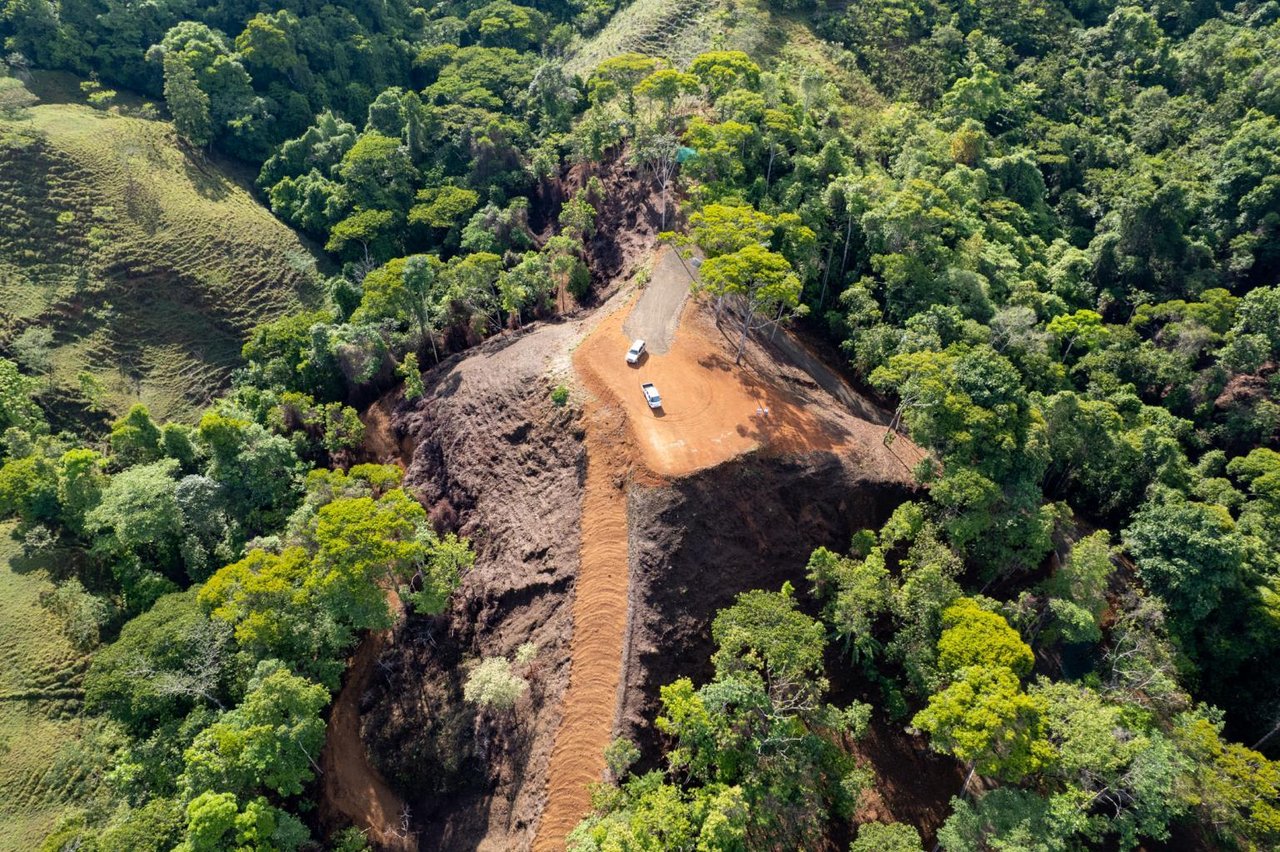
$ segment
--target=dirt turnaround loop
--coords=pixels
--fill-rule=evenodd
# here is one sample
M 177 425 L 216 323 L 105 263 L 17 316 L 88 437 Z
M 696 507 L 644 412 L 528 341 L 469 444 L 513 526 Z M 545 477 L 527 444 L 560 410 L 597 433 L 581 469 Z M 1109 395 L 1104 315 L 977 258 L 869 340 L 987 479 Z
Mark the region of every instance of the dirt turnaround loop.
M 629 579 L 627 507 L 627 451 L 617 409 L 592 403 L 586 410 L 587 460 L 581 525 L 581 565 L 575 587 L 569 687 L 548 768 L 548 797 L 533 845 L 535 852 L 563 850 L 568 833 L 590 810 L 590 784 L 603 779 L 604 751 L 612 739 L 622 679 L 623 644 L 627 626 Z

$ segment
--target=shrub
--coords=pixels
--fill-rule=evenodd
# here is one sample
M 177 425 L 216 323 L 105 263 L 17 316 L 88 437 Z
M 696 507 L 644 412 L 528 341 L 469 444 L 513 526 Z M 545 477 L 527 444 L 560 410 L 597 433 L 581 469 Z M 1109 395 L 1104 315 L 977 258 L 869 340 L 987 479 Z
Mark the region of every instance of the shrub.
M 473 669 L 464 686 L 464 697 L 466 701 L 474 703 L 481 707 L 504 711 L 512 709 L 519 699 L 528 689 L 528 681 L 513 672 L 510 661 L 503 657 L 491 657 L 485 659 Z

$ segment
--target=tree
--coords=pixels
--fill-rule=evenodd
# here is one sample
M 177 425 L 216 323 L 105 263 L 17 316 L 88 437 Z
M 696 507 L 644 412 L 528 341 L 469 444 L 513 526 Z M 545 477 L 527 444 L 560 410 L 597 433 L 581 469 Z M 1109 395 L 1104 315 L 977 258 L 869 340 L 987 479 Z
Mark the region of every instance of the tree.
M 715 678 L 697 690 L 689 679 L 681 679 L 660 689 L 662 712 L 654 724 L 675 741 L 667 759 L 672 771 L 700 784 L 707 795 L 715 795 L 727 786 L 739 789 L 748 814 L 743 824 L 748 848 L 765 847 L 806 848 L 819 834 L 827 816 L 849 816 L 863 780 L 841 744 L 845 737 L 860 737 L 869 720 L 870 706 L 857 704 L 841 709 L 822 702 L 827 680 L 823 676 L 824 630 L 820 624 L 799 611 L 789 584 L 778 593 L 754 591 L 741 594 L 734 605 L 720 612 L 713 623 Z
M 755 672 L 762 678 L 765 690 L 780 702 L 788 701 L 793 693 L 814 689 L 825 690 L 825 680 L 821 678 L 824 631 L 820 624 L 797 610 L 790 584 L 785 584 L 780 594 L 758 590 L 740 594 L 734 605 L 718 613 L 712 624 L 712 638 L 718 648 L 711 659 L 718 675 L 730 677 L 743 672 Z
M 347 258 L 363 260 L 366 266 L 389 256 L 394 251 L 397 216 L 394 211 L 377 209 L 359 209 L 331 227 L 325 249 Z M 358 245 L 360 253 L 353 251 Z
M 754 328 L 804 313 L 806 307 L 800 304 L 801 283 L 784 257 L 757 244 L 752 244 L 731 253 L 708 259 L 702 266 L 700 279 L 694 287 L 712 294 L 720 300 L 735 296 L 740 303 L 742 314 L 735 364 L 740 364 L 750 331 Z
M 1070 314 L 1062 314 L 1053 318 L 1047 325 L 1046 330 L 1067 345 L 1062 356 L 1067 358 L 1078 343 L 1084 351 L 1092 350 L 1106 340 L 1108 331 L 1102 322 L 1102 316 L 1095 311 L 1082 309 Z
M 568 837 L 568 848 L 573 852 L 603 852 L 610 849 L 661 850 L 676 849 L 699 849 L 738 852 L 747 849 L 747 807 L 740 788 L 718 784 L 687 791 L 665 781 L 660 772 L 651 772 L 630 780 L 619 788 L 602 788 L 592 797 L 596 813 L 583 820 Z
M 933 747 L 972 764 L 979 773 L 1017 781 L 1053 759 L 1053 747 L 1043 736 L 1043 717 L 1047 709 L 1043 699 L 1023 692 L 1019 678 L 1030 672 L 1034 659 L 1031 651 L 1000 615 L 982 610 L 976 601 L 962 597 L 942 612 L 944 629 L 938 641 L 939 667 L 949 678 L 948 686 L 930 696 L 927 707 L 915 715 L 912 724 L 929 733 Z
M 215 572 L 199 591 L 199 602 L 211 619 L 231 625 L 239 649 L 253 659 L 277 658 L 293 665 L 300 671 L 336 688 L 343 668 L 342 654 L 354 640 L 352 629 L 338 621 L 305 592 L 304 587 L 312 571 L 312 558 L 303 547 L 290 547 L 277 554 L 257 549 L 250 550 L 244 558 Z
M 61 620 L 64 633 L 75 649 L 84 652 L 90 651 L 99 644 L 102 629 L 109 623 L 111 611 L 106 601 L 89 593 L 77 577 L 58 584 L 51 592 L 41 594 L 41 604 Z
M 403 358 L 397 372 L 404 381 L 404 391 L 405 399 L 411 401 L 417 400 L 425 395 L 425 388 L 416 353 L 410 351 Z
M 399 138 L 384 135 L 375 131 L 367 131 L 360 135 L 334 168 L 335 173 L 342 183 L 342 197 L 348 209 L 391 212 L 398 216 L 406 214 L 414 197 L 414 186 L 417 181 L 417 172 L 407 149 Z
M 419 190 L 416 196 L 417 203 L 411 209 L 408 218 L 409 224 L 421 224 L 457 235 L 479 203 L 479 194 L 472 190 L 452 185 L 446 185 Z
M 225 505 L 222 486 L 208 477 L 191 474 L 179 480 L 175 488 L 174 495 L 182 520 L 183 533 L 179 546 L 187 574 L 194 582 L 202 582 L 216 569 L 233 560 L 238 551 L 240 536 L 238 526 L 230 516 Z
M 151 418 L 147 406 L 140 404 L 135 404 L 129 409 L 128 413 L 113 424 L 110 437 L 112 456 L 117 467 L 124 468 L 156 461 L 162 457 L 161 440 L 161 431 Z
M 1106 594 L 1109 581 L 1114 571 L 1109 531 L 1100 530 L 1077 541 L 1062 565 L 1046 584 L 1049 600 L 1048 605 L 1054 621 L 1054 630 L 1067 642 L 1098 642 L 1102 637 L 1100 624 L 1108 603 Z
M 884 548 L 877 547 L 863 559 L 841 557 L 823 548 L 813 551 L 807 566 L 809 579 L 815 584 L 817 595 L 828 599 L 824 614 L 839 636 L 843 637 L 855 660 L 871 658 L 881 647 L 873 632 L 876 621 L 890 608 L 892 587 L 890 573 L 885 566 Z
M 1246 558 L 1246 545 L 1226 509 L 1170 495 L 1167 499 L 1152 500 L 1134 515 L 1132 523 L 1123 532 L 1123 542 L 1133 555 L 1144 584 L 1167 602 L 1176 618 L 1175 627 L 1185 635 L 1217 609 L 1225 596 L 1239 591 Z
M 258 424 L 234 415 L 210 411 L 201 418 L 197 434 L 212 458 L 206 474 L 225 488 L 224 503 L 248 536 L 276 528 L 293 509 L 300 492 L 299 461 L 288 439 L 271 433 Z
M 320 714 L 330 701 L 326 688 L 293 674 L 280 661 L 268 660 L 259 663 L 242 703 L 199 733 L 184 755 L 185 769 L 179 785 L 188 792 L 213 791 L 242 795 L 266 790 L 286 797 L 302 793 L 303 784 L 314 778 L 313 768 L 324 741 L 325 722 Z
M 43 455 L 34 454 L 8 460 L 0 468 L 0 517 L 18 517 L 28 523 L 54 520 L 58 514 L 57 468 Z
M 767 244 L 773 235 L 776 225 L 774 218 L 746 204 L 728 204 L 712 203 L 702 207 L 690 216 L 690 233 L 694 242 L 712 258 L 735 252 L 754 244 Z
M 759 84 L 760 69 L 744 52 L 738 51 L 715 50 L 707 52 L 695 57 L 689 67 L 689 72 L 700 80 L 712 99 L 717 98 L 733 88 L 738 87 L 753 89 Z
M 183 534 L 182 516 L 176 500 L 176 481 L 177 461 L 167 460 L 132 467 L 115 475 L 103 491 L 101 501 L 86 517 L 85 528 L 95 536 L 94 550 L 109 561 L 129 609 L 135 613 L 149 606 L 159 595 L 172 589 L 172 581 L 181 562 L 179 545 Z
M 975 805 L 961 798 L 952 798 L 952 814 L 938 831 L 939 844 L 949 851 L 997 849 L 1024 852 L 1069 852 L 1068 839 L 1055 823 L 1048 801 L 1034 792 L 1006 787 L 984 794 Z
M 362 284 L 363 294 L 360 305 L 352 316 L 352 323 L 376 322 L 386 320 L 410 326 L 414 332 L 417 347 L 429 340 L 434 351 L 434 335 L 443 320 L 443 283 L 438 275 L 444 267 L 435 256 L 428 255 L 414 255 L 407 258 L 393 260 L 366 275 Z
M 263 850 L 267 852 L 293 852 L 309 842 L 311 837 L 305 826 L 293 816 L 273 806 L 263 797 L 254 798 L 242 805 L 235 794 L 206 791 L 194 797 L 187 805 L 186 838 L 175 847 L 175 852 L 218 852 L 227 848 Z
M 201 702 L 216 706 L 225 700 L 223 677 L 229 673 L 220 666 L 205 665 L 225 648 L 226 635 L 211 629 L 193 591 L 163 595 L 147 611 L 126 623 L 116 640 L 95 654 L 85 679 L 85 702 L 90 709 L 106 713 L 138 734 L 146 733 L 181 718 Z M 201 685 L 199 689 L 169 689 L 180 681 L 189 681 L 198 674 Z M 229 662 L 223 656 L 221 664 Z
M 174 52 L 166 52 L 164 56 L 164 95 L 177 132 L 192 144 L 202 148 L 213 141 L 214 130 L 210 114 L 210 101 L 208 96 L 198 85 L 193 71 L 180 55 Z
M 634 119 L 636 112 L 636 102 L 635 97 L 637 86 L 659 67 L 660 60 L 637 53 L 625 53 L 605 60 L 598 65 L 588 81 L 588 90 L 593 101 L 597 103 L 606 103 L 620 93 L 625 97 L 627 115 Z
M 859 825 L 856 841 L 850 845 L 849 852 L 920 852 L 923 844 L 918 831 L 910 825 L 896 822 L 886 823 L 872 822 Z
M 951 754 L 961 761 L 972 762 L 977 772 L 1015 782 L 1036 771 L 1052 758 L 1053 749 L 1044 738 L 1042 717 L 1046 708 L 1043 701 L 1023 691 L 1016 676 L 1010 669 L 996 666 L 969 666 L 956 672 L 949 686 L 931 696 L 927 707 L 915 715 L 912 724 L 929 734 L 933 748 Z
M 314 535 L 316 544 L 315 568 L 304 584 L 309 592 L 318 596 L 326 610 L 355 629 L 381 629 L 391 624 L 383 586 L 392 588 L 414 576 L 426 549 L 416 534 L 426 520 L 425 509 L 402 490 L 394 488 L 376 500 L 370 497 L 342 498 L 321 507 L 318 511 Z
M 669 68 L 657 69 L 638 84 L 635 89 L 636 94 L 658 102 L 662 105 L 662 112 L 657 123 L 660 130 L 665 129 L 671 119 L 675 101 L 682 95 L 697 94 L 700 83 L 699 78 L 693 74 L 682 72 Z
M 18 428 L 34 434 L 48 430 L 44 414 L 34 399 L 39 383 L 36 379 L 22 375 L 16 364 L 6 358 L 0 358 L 0 431 L 10 428 Z
M 418 588 L 407 587 L 401 595 L 412 603 L 416 612 L 426 615 L 434 615 L 443 612 L 450 595 L 460 584 L 461 576 L 474 565 L 476 555 L 468 539 L 448 533 L 442 537 L 437 535 L 429 525 L 421 525 L 416 538 L 423 548 L 417 567 L 418 571 L 413 580 Z
M 1030 673 L 1035 660 L 1031 649 L 1001 615 L 984 609 L 973 598 L 960 598 L 944 610 L 942 616 L 943 632 L 938 644 L 938 667 L 942 672 L 950 674 L 970 666 L 1000 667 L 1008 669 L 1018 676 L 1023 677 Z
M 302 22 L 291 11 L 281 10 L 274 13 L 258 13 L 248 20 L 243 31 L 235 38 L 235 47 L 238 54 L 258 73 L 258 69 L 269 69 L 278 73 L 287 74 L 297 67 L 300 61 L 296 47 L 295 35 Z

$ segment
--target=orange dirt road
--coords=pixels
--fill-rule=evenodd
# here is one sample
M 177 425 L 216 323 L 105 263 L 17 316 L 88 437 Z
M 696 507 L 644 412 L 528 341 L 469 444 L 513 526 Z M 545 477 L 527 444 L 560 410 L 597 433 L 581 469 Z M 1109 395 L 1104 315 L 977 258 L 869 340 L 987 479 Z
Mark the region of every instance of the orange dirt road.
M 321 762 L 323 770 L 324 803 L 340 813 L 358 827 L 367 831 L 369 838 L 378 848 L 395 852 L 417 850 L 415 837 L 401 832 L 402 801 L 368 760 L 360 730 L 359 700 L 367 686 L 372 669 L 390 637 L 390 631 L 378 631 L 365 636 L 352 659 L 347 679 L 334 704 L 329 720 Z
M 850 436 L 843 427 L 820 416 L 766 377 L 758 375 L 746 361 L 739 367 L 733 363 L 734 348 L 715 325 L 708 309 L 691 299 L 685 304 L 676 337 L 667 355 L 648 353 L 637 366 L 627 365 L 623 357 L 629 342 L 622 329 L 626 308 L 604 319 L 574 354 L 575 365 L 593 390 L 622 407 L 646 467 L 660 476 L 682 476 L 719 464 L 756 448 L 776 452 L 833 450 L 844 446 Z M 653 382 L 661 395 L 664 407 L 656 411 L 650 410 L 639 387 L 644 382 Z
M 611 742 L 621 680 L 623 647 L 628 610 L 628 544 L 625 435 L 618 420 L 622 413 L 612 406 L 587 406 L 587 467 L 582 509 L 581 564 L 574 592 L 570 679 L 563 703 L 563 713 L 548 766 L 548 797 L 533 844 L 535 852 L 563 851 L 568 833 L 590 810 L 590 784 L 603 779 L 605 749 Z

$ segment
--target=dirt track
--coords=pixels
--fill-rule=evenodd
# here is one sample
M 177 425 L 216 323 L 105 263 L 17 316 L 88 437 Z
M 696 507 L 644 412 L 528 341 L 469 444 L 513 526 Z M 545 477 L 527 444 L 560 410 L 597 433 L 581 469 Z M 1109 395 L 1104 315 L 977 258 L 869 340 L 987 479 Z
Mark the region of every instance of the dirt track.
M 587 466 L 583 500 L 581 539 L 581 563 L 573 597 L 570 683 L 548 768 L 548 797 L 533 847 L 538 852 L 563 849 L 565 837 L 590 809 L 590 784 L 603 778 L 604 751 L 611 740 L 622 673 L 622 650 L 627 621 L 629 584 L 626 473 L 628 465 L 625 438 L 617 409 L 592 403 L 587 412 Z
M 382 849 L 397 852 L 417 849 L 417 839 L 402 830 L 400 823 L 405 804 L 370 763 L 361 734 L 359 701 L 367 686 L 373 668 L 390 638 L 390 631 L 379 631 L 367 635 L 362 641 L 350 664 L 346 681 L 332 708 L 327 729 L 325 747 L 321 758 L 325 791 L 323 801 L 357 826 L 367 831 L 370 839 Z

